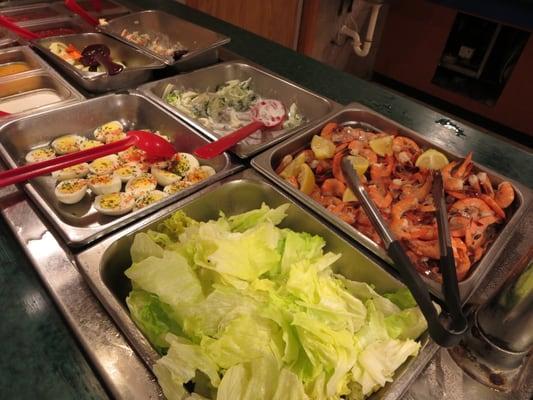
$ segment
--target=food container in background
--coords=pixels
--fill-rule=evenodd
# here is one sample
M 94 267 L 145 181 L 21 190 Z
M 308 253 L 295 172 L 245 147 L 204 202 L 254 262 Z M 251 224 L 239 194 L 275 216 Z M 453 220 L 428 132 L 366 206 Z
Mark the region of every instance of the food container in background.
M 114 90 L 132 88 L 150 79 L 154 70 L 163 68 L 164 64 L 156 59 L 104 34 L 98 33 L 84 33 L 32 40 L 32 45 L 39 49 L 48 59 L 52 63 L 88 91 L 98 93 Z M 117 75 L 111 76 L 104 72 L 96 72 L 82 71 L 51 52 L 48 47 L 54 42 L 60 42 L 67 45 L 72 44 L 81 52 L 87 46 L 93 44 L 103 44 L 109 47 L 112 59 L 124 63 L 125 69 Z
M 198 120 L 167 103 L 164 99 L 164 95 L 168 89 L 169 85 L 178 89 L 189 89 L 201 92 L 212 90 L 229 80 L 238 80 L 243 81 L 251 78 L 251 87 L 260 97 L 280 100 L 287 108 L 294 102 L 300 114 L 303 115 L 304 121 L 301 125 L 291 129 L 266 130 L 258 136 L 253 135 L 235 146 L 232 151 L 241 158 L 247 158 L 286 138 L 295 132 L 302 129 L 322 119 L 334 109 L 334 105 L 331 101 L 281 77 L 274 74 L 259 66 L 243 61 L 232 61 L 214 65 L 209 67 L 142 85 L 139 89 L 168 110 L 174 113 L 203 134 L 213 140 L 219 139 L 221 135 L 206 127 Z
M 101 25 L 98 29 L 147 53 L 168 65 L 172 65 L 181 70 L 196 68 L 207 65 L 206 61 L 217 62 L 216 50 L 221 46 L 229 42 L 230 38 L 161 11 L 153 10 L 148 10 L 129 14 L 111 20 L 107 25 Z M 172 47 L 179 43 L 188 51 L 180 57 L 175 57 L 157 52 L 155 48 L 139 42 L 129 40 L 122 35 L 125 31 L 132 33 L 137 32 L 151 35 L 148 41 L 152 46 L 156 39 Z
M 59 36 L 89 32 L 94 32 L 94 28 L 80 18 L 74 17 L 64 17 L 49 21 L 33 21 L 21 23 L 20 26 L 37 34 L 43 38 L 55 36 Z
M 0 111 L 10 114 L 0 116 L 0 124 L 25 114 L 48 109 L 72 102 L 82 100 L 84 97 L 71 86 L 27 46 L 21 46 L 0 50 Z
M 175 211 L 181 210 L 194 219 L 204 221 L 217 218 L 221 211 L 226 215 L 232 215 L 259 208 L 263 202 L 273 207 L 286 203 L 290 203 L 286 218 L 280 226 L 321 236 L 326 242 L 326 250 L 343 255 L 336 264 L 337 272 L 350 279 L 371 283 L 379 293 L 400 289 L 403 285 L 374 260 L 357 249 L 314 216 L 296 203 L 273 185 L 250 169 L 215 183 L 186 199 L 182 200 L 135 224 L 83 251 L 77 255 L 77 261 L 81 271 L 92 289 L 120 328 L 128 338 L 133 347 L 150 369 L 159 357 L 147 340 L 131 319 L 124 300 L 131 289 L 131 282 L 123 273 L 131 265 L 130 250 L 135 234 L 155 227 L 159 222 L 168 217 Z M 438 348 L 425 332 L 420 339 L 422 345 L 418 356 L 410 358 L 396 371 L 393 382 L 388 383 L 370 399 L 399 399 L 410 383 L 419 373 Z
M 120 121 L 126 130 L 145 129 L 156 130 L 169 137 L 177 150 L 190 153 L 197 147 L 208 142 L 201 135 L 188 127 L 175 116 L 160 108 L 140 93 L 132 94 L 113 94 L 58 108 L 45 113 L 40 113 L 11 121 L 0 127 L 0 154 L 10 168 L 25 165 L 25 155 L 31 150 L 46 145 L 56 138 L 68 134 L 76 134 L 92 138 L 94 129 L 108 122 L 115 120 Z M 85 245 L 109 233 L 162 207 L 178 200 L 242 168 L 239 164 L 234 163 L 226 153 L 217 157 L 201 164 L 211 166 L 217 173 L 166 198 L 161 201 L 119 217 L 112 217 L 100 214 L 93 206 L 93 196 L 86 195 L 79 203 L 68 205 L 59 202 L 54 193 L 56 182 L 51 175 L 34 178 L 23 186 L 36 204 L 56 228 L 68 245 L 77 246 Z
M 67 15 L 66 10 L 60 8 L 48 3 L 39 3 L 35 4 L 21 6 L 5 8 L 0 10 L 0 14 L 7 17 L 14 22 L 17 23 L 40 20 L 46 20 L 56 18 Z
M 289 154 L 293 155 L 304 149 L 309 147 L 313 136 L 319 134 L 326 123 L 335 122 L 341 125 L 354 126 L 374 131 L 393 132 L 412 139 L 422 148 L 433 148 L 445 154 L 450 161 L 460 159 L 459 155 L 451 153 L 427 140 L 420 134 L 358 104 L 351 104 L 338 111 L 328 118 L 302 131 L 285 141 L 257 156 L 252 161 L 253 167 L 285 190 L 330 223 L 388 263 L 393 264 L 384 249 L 307 195 L 292 186 L 276 173 L 276 169 L 284 156 Z M 463 303 L 467 301 L 493 266 L 495 261 L 516 228 L 528 205 L 533 199 L 533 192 L 517 182 L 511 181 L 515 190 L 515 199 L 512 205 L 506 209 L 507 219 L 494 241 L 479 262 L 473 265 L 465 279 L 459 282 L 460 297 Z M 422 278 L 434 295 L 443 299 L 443 292 L 439 283 L 422 275 Z M 479 171 L 483 171 L 487 173 L 492 183 L 496 185 L 504 180 L 510 180 L 482 166 L 476 165 Z

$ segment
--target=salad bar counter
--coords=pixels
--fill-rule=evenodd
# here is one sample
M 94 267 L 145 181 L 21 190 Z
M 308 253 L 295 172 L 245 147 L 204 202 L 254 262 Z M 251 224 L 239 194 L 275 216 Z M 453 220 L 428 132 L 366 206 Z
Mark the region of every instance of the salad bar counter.
M 344 161 L 358 177 L 418 274 L 444 324 L 454 304 L 449 294 L 455 290 L 457 304 L 470 319 L 469 335 L 477 336 L 476 308 L 488 301 L 510 275 L 520 276 L 520 304 L 529 304 L 531 267 L 522 274 L 533 255 L 533 167 L 531 152 L 467 126 L 460 126 L 436 112 L 171 1 L 30 3 L 22 1 L 0 3 L 0 23 L 14 32 L 0 30 L 0 92 L 0 153 L 5 171 L 0 172 L 0 208 L 4 219 L 79 343 L 104 390 L 94 388 L 87 398 L 200 400 L 261 399 L 465 399 L 470 397 L 526 400 L 532 393 L 530 345 L 531 334 L 520 335 L 520 356 L 510 371 L 491 368 L 466 356 L 499 391 L 487 392 L 453 361 L 468 353 L 467 338 L 450 353 L 437 345 L 428 314 L 399 265 L 392 263 L 340 164 Z M 205 144 L 235 137 L 236 145 L 212 158 L 201 157 Z M 259 105 L 278 103 L 281 114 L 275 124 L 258 123 Z M 446 228 L 437 219 L 438 201 L 431 186 L 442 178 Z M 443 269 L 443 235 L 447 240 L 453 280 Z M 28 386 L 21 398 L 50 398 L 50 394 Z M 13 327 L 8 319 L 0 329 L 8 347 Z M 0 291 L 8 283 L 0 266 Z M 161 147 L 175 149 L 163 158 Z M 80 5 L 89 11 L 71 15 Z M 8 399 L 18 395 L 6 389 Z

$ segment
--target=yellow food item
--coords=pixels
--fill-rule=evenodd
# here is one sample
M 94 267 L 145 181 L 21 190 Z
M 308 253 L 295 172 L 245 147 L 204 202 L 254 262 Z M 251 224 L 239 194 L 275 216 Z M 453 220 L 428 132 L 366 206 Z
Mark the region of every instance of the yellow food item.
M 357 201 L 358 199 L 350 188 L 346 188 L 343 194 L 342 201 L 345 202 L 350 202 Z
M 356 155 L 357 156 L 348 156 L 348 158 L 351 162 L 358 175 L 363 175 L 367 170 L 369 166 L 369 161 L 364 157 Z
M 372 150 L 378 155 L 383 157 L 387 155 L 392 155 L 393 153 L 392 147 L 393 137 L 391 136 L 384 136 L 369 141 L 369 145 Z
M 296 156 L 279 175 L 284 179 L 295 176 L 298 174 L 301 165 L 305 163 L 306 156 L 304 152 L 302 152 Z
M 449 164 L 447 157 L 442 153 L 434 149 L 429 149 L 420 155 L 416 161 L 415 165 L 420 168 L 430 169 L 435 170 L 440 170 L 445 166 Z
M 12 63 L 0 65 L 0 77 L 7 76 L 27 71 L 31 70 L 31 68 L 27 63 L 23 62 L 16 62 Z
M 334 143 L 330 140 L 320 136 L 316 135 L 312 138 L 311 144 L 311 148 L 317 159 L 328 159 L 333 157 L 335 153 L 335 149 L 336 147 Z
M 311 193 L 315 185 L 315 177 L 313 172 L 309 165 L 304 163 L 299 167 L 299 172 L 297 176 L 297 180 L 299 184 L 300 190 L 304 193 L 308 195 Z

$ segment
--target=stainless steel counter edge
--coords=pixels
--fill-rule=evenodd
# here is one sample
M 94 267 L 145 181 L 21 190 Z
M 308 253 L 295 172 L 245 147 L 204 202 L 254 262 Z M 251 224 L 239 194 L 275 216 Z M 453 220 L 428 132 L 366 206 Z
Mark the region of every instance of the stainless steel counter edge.
M 131 348 L 129 344 L 92 293 L 78 271 L 69 254 L 32 206 L 22 192 L 12 187 L 0 190 L 0 206 L 3 217 L 12 230 L 58 307 L 87 353 L 109 392 L 117 399 L 134 400 L 159 399 L 164 398 L 155 378 Z

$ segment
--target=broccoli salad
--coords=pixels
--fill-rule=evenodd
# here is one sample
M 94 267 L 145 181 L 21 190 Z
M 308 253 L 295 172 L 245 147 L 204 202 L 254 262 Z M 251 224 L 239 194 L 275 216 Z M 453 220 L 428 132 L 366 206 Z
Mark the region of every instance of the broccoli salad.
M 251 111 L 252 106 L 262 98 L 251 88 L 251 78 L 243 81 L 237 80 L 230 80 L 218 86 L 215 91 L 199 92 L 187 89 L 177 89 L 170 83 L 165 90 L 163 96 L 164 101 L 193 118 L 197 119 L 201 124 L 219 134 L 225 134 L 233 131 L 252 122 Z M 292 129 L 302 124 L 304 120 L 297 107 L 296 103 L 292 103 L 288 108 L 286 119 L 282 125 L 283 129 Z

